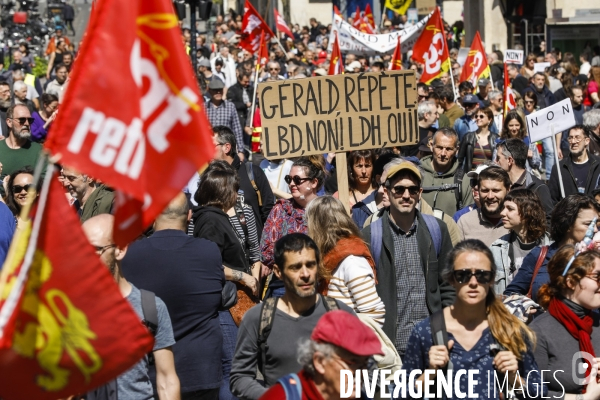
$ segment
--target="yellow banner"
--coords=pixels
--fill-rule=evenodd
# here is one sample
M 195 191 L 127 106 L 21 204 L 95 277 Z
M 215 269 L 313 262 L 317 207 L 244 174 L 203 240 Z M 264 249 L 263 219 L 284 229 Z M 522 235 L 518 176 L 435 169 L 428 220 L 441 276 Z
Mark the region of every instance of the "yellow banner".
M 413 0 L 386 0 L 385 4 L 385 8 L 389 9 L 398 13 L 402 15 L 406 14 L 407 10 L 410 6 L 412 4 Z

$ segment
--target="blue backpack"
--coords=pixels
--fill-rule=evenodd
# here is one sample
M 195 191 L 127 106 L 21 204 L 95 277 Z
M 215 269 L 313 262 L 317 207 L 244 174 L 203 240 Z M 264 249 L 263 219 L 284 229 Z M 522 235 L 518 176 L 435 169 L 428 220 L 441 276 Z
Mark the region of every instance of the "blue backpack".
M 282 386 L 285 392 L 286 400 L 302 400 L 302 386 L 299 378 L 297 374 L 292 373 L 282 377 L 278 381 Z
M 379 272 L 379 261 L 381 253 L 383 240 L 383 224 L 381 218 L 371 224 L 371 238 L 370 242 L 372 255 L 376 265 L 377 274 Z M 432 239 L 438 259 L 441 250 L 442 242 L 442 236 L 440 227 L 436 217 L 425 214 L 421 214 L 426 224 Z

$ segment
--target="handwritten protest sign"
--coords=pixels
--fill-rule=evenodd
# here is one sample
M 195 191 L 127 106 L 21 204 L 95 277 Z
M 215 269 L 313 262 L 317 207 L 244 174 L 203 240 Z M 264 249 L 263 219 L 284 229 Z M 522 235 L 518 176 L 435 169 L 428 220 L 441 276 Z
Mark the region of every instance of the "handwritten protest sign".
M 532 143 L 552 136 L 556 133 L 566 130 L 576 125 L 574 113 L 570 99 L 567 98 L 551 106 L 542 109 L 526 116 L 528 131 Z
M 416 81 L 413 70 L 401 70 L 376 73 L 350 74 L 261 83 L 258 88 L 262 127 L 262 137 L 264 156 L 270 159 L 286 158 L 333 152 L 340 152 L 415 144 L 419 140 Z
M 523 64 L 524 56 L 524 51 L 522 50 L 506 49 L 504 55 L 504 62 L 508 64 L 517 64 L 521 65 Z

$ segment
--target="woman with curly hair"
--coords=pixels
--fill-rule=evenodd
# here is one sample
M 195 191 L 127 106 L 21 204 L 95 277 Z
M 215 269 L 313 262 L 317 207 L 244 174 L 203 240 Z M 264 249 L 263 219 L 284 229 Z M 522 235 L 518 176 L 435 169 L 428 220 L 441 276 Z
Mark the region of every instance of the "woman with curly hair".
M 550 245 L 550 240 L 546 233 L 546 216 L 541 202 L 537 194 L 527 189 L 517 189 L 508 193 L 504 201 L 504 208 L 501 213 L 503 226 L 511 232 L 496 240 L 490 247 L 498 270 L 495 279 L 494 290 L 497 294 L 503 292 L 521 266 L 523 260 L 534 247 L 541 245 Z
M 535 359 L 540 370 L 557 371 L 549 376 L 546 382 L 548 389 L 547 397 L 563 398 L 567 400 L 575 400 L 600 399 L 600 385 L 597 380 L 598 368 L 596 351 L 600 352 L 600 315 L 597 310 L 600 306 L 600 252 L 593 250 L 582 253 L 575 257 L 575 246 L 569 244 L 557 251 L 548 265 L 549 282 L 541 287 L 538 294 L 538 302 L 549 311 L 541 315 L 530 324 L 530 328 L 536 333 L 537 343 L 534 353 Z M 583 359 L 578 364 L 573 356 L 579 352 L 587 352 L 592 359 Z M 585 375 L 572 367 L 579 369 L 582 364 L 585 369 Z

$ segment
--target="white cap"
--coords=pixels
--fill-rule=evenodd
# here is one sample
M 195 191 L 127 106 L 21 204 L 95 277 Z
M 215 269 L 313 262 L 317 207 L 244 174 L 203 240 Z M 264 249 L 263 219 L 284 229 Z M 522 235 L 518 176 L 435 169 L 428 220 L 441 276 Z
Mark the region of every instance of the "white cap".
M 481 172 L 489 167 L 488 165 L 481 164 L 473 171 L 468 172 L 466 175 L 471 178 L 477 178 Z

